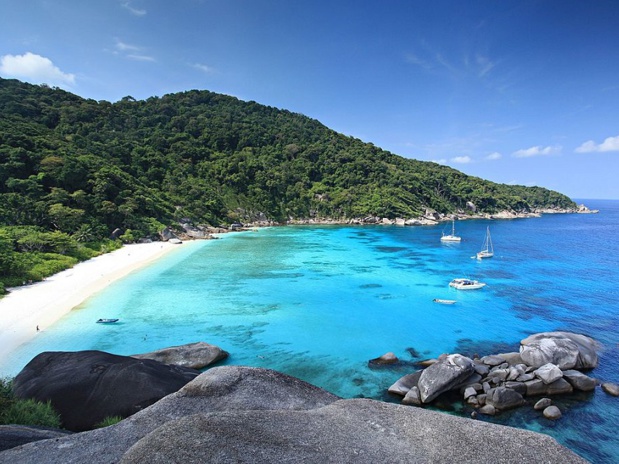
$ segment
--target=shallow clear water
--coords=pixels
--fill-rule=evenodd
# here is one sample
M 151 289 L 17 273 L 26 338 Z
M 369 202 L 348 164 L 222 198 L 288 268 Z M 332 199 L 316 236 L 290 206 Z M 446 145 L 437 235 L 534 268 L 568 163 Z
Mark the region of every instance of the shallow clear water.
M 619 243 L 615 239 L 619 224 L 619 202 L 589 200 L 588 206 L 602 209 L 598 215 L 548 215 L 535 219 L 491 221 L 462 221 L 455 224 L 462 243 L 444 244 L 439 241 L 443 226 L 431 227 L 364 226 L 354 227 L 284 227 L 224 235 L 220 240 L 190 243 L 160 261 L 104 290 L 0 363 L 0 374 L 15 374 L 40 351 L 98 349 L 120 354 L 131 354 L 202 340 L 219 346 L 232 354 L 225 363 L 266 367 L 294 375 L 344 397 L 369 397 L 396 402 L 384 392 L 399 377 L 415 369 L 408 362 L 455 352 L 471 355 L 517 350 L 520 340 L 531 333 L 552 330 L 567 330 L 588 334 L 602 343 L 600 366 L 590 374 L 602 380 L 618 382 Z M 527 407 L 486 420 L 548 433 L 592 462 L 619 462 L 619 401 L 596 389 L 594 394 L 571 396 L 557 401 L 565 416 L 554 424 Z M 390 350 L 406 363 L 397 368 L 371 370 L 367 361 L 381 355 Z M 448 288 L 448 282 L 455 277 L 472 277 L 489 284 L 482 290 L 464 292 Z M 481 261 L 471 258 L 480 247 L 489 224 L 495 248 L 495 258 Z M 458 402 L 443 406 L 465 416 L 471 412 Z M 100 317 L 121 318 L 119 323 L 107 326 L 93 323 Z M 432 298 L 457 299 L 454 306 L 434 304 Z

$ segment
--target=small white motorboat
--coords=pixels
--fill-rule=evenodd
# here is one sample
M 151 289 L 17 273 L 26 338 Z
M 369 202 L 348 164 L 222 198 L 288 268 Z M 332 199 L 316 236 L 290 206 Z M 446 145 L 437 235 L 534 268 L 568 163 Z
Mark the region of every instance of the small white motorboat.
M 441 304 L 444 304 L 451 305 L 456 303 L 456 300 L 442 299 L 436 298 L 432 300 L 434 301 L 433 302 Z
M 105 324 L 109 324 L 118 322 L 120 320 L 117 318 L 101 318 L 96 321 L 98 323 Z
M 479 289 L 487 285 L 479 281 L 466 278 L 456 278 L 449 283 L 449 287 L 455 288 L 459 290 L 470 290 Z

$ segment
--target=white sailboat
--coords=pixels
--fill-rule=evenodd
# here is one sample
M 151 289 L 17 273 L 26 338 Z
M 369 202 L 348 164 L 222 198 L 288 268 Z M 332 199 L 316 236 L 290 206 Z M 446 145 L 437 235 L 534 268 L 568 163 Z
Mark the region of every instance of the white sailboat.
M 459 242 L 461 241 L 461 237 L 455 235 L 455 221 L 456 220 L 452 219 L 452 233 L 450 234 L 445 234 L 443 231 L 443 234 L 441 238 L 441 241 L 450 242 Z
M 489 229 L 487 226 L 487 230 L 484 242 L 481 251 L 476 254 L 477 259 L 491 258 L 494 254 L 493 246 Z

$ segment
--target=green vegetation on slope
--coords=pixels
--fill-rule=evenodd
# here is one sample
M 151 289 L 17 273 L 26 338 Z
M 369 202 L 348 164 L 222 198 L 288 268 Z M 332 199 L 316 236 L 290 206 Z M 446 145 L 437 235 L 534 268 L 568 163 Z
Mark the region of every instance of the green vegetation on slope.
M 538 207 L 575 207 L 568 197 L 546 189 L 501 185 L 465 175 L 449 167 L 403 158 L 372 145 L 334 132 L 317 121 L 298 114 L 206 91 L 191 91 L 138 101 L 128 96 L 116 103 L 84 99 L 59 89 L 0 79 L 0 226 L 5 226 L 4 235 L 0 234 L 0 250 L 26 251 L 10 227 L 30 226 L 39 233 L 57 233 L 55 240 L 69 238 L 75 242 L 58 253 L 74 256 L 77 244 L 106 239 L 115 228 L 125 233 L 125 239 L 153 236 L 184 217 L 196 223 L 216 225 L 265 217 L 280 223 L 290 218 L 328 217 L 339 219 L 371 216 L 416 218 L 428 207 L 443 213 L 465 210 L 469 201 L 484 213 L 505 210 L 525 211 Z M 0 263 L 0 280 L 8 265 Z
M 12 391 L 12 379 L 0 379 L 0 424 L 5 425 L 13 424 L 18 425 L 41 426 L 47 427 L 60 428 L 61 423 L 59 414 L 53 408 L 50 402 L 44 403 L 39 402 L 30 399 L 26 400 L 16 398 Z

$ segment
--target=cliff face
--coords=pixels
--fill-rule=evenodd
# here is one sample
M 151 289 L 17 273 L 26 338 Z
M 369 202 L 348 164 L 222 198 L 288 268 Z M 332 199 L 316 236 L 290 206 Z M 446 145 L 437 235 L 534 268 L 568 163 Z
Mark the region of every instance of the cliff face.
M 551 463 L 581 463 L 585 461 L 546 435 L 448 415 L 422 409 L 363 399 L 343 400 L 298 379 L 265 369 L 230 366 L 214 367 L 197 377 L 182 388 L 151 406 L 113 426 L 60 438 L 32 443 L 0 453 L 0 462 L 87 463 L 252 462 L 346 462 L 365 463 L 388 462 L 484 462 L 521 463 L 529 461 Z

